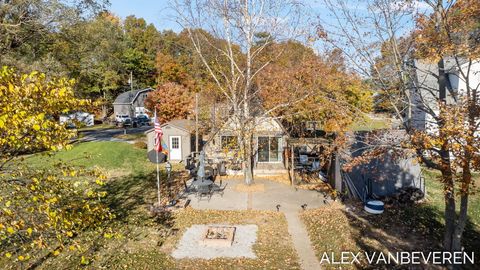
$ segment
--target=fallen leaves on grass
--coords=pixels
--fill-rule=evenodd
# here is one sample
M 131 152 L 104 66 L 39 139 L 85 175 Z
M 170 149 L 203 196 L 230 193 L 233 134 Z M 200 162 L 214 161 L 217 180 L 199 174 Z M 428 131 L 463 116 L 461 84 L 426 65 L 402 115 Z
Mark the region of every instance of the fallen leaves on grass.
M 338 261 L 342 251 L 349 252 L 383 252 L 422 251 L 426 252 L 442 248 L 435 244 L 438 232 L 426 231 L 419 218 L 414 216 L 414 213 L 420 214 L 418 209 L 400 208 L 390 208 L 381 215 L 373 215 L 365 212 L 361 203 L 352 203 L 346 207 L 339 203 L 334 203 L 330 206 L 317 209 L 307 210 L 302 213 L 301 217 L 305 224 L 317 256 L 320 260 L 324 252 L 334 252 Z M 334 268 L 352 269 L 369 267 L 367 262 L 364 258 L 359 265 L 339 265 L 323 264 L 326 269 Z M 384 265 L 386 269 L 394 265 Z
M 176 267 L 183 269 L 291 269 L 300 269 L 298 258 L 292 244 L 290 236 L 288 233 L 286 219 L 282 213 L 270 211 L 258 211 L 254 210 L 242 211 L 196 210 L 188 208 L 175 213 L 175 227 L 179 229 L 179 233 L 167 240 L 162 250 L 166 252 L 171 252 L 183 234 L 186 229 L 195 224 L 255 224 L 258 226 L 257 241 L 253 247 L 258 259 L 252 259 L 238 258 L 234 259 L 226 258 L 220 258 L 211 260 L 197 259 L 184 259 L 176 261 Z

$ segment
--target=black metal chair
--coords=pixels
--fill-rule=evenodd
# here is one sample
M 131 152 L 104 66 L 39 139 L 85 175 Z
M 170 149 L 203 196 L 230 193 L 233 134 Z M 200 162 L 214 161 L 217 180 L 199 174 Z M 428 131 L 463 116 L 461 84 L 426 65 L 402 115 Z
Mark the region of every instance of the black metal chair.
M 183 196 L 188 195 L 194 192 L 196 192 L 196 189 L 194 185 L 193 187 L 193 183 L 189 185 L 187 183 L 184 179 L 183 181 L 184 189 L 183 193 L 178 197 L 185 197 Z
M 187 181 L 183 180 L 184 187 L 184 191 L 187 192 L 188 192 L 189 188 L 189 187 L 186 182 Z
M 198 199 L 199 202 L 203 197 L 208 197 L 208 200 L 210 200 L 212 195 L 212 185 L 198 185 L 196 188 L 196 196 Z
M 227 182 L 222 188 L 222 183 L 221 179 L 219 185 L 213 184 L 211 190 L 212 195 L 214 194 L 212 193 L 217 193 L 221 195 L 223 198 L 224 191 L 225 189 L 228 184 Z

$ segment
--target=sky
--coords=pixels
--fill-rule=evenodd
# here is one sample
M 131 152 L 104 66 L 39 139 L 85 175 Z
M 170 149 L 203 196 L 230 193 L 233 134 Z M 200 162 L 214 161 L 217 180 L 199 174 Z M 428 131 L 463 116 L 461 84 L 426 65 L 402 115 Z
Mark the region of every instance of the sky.
M 180 32 L 181 28 L 173 19 L 175 13 L 169 6 L 170 0 L 110 0 L 110 6 L 109 10 L 123 19 L 131 14 L 145 19 L 147 23 L 153 23 L 159 31 L 166 30 L 172 30 L 176 32 Z M 309 6 L 308 12 L 312 15 L 314 20 L 318 21 L 330 28 L 329 37 L 336 39 L 346 52 L 350 54 L 354 62 L 368 65 L 368 61 L 364 60 L 361 54 L 355 53 L 355 46 L 342 37 L 341 30 L 337 36 L 338 29 L 336 29 L 339 22 L 332 16 L 322 0 L 306 0 L 303 2 Z M 368 12 L 366 3 L 370 2 L 375 0 L 343 0 L 345 4 L 346 9 L 355 14 L 353 15 L 372 19 L 370 16 L 366 16 Z M 360 44 L 367 45 L 379 38 L 371 36 L 375 32 L 371 23 L 363 26 L 355 25 L 361 33 L 365 33 L 355 40 L 355 44 Z M 406 17 L 410 19 L 399 21 L 397 34 L 402 35 L 409 32 L 413 27 L 413 21 L 410 17 Z M 326 52 L 332 48 L 332 47 L 318 39 L 313 44 L 309 44 L 313 49 L 319 53 Z M 413 0 L 413 7 L 420 12 L 426 11 L 426 6 L 417 0 Z M 340 21 L 344 19 L 342 14 L 338 14 L 341 16 Z M 315 32 L 316 27 L 312 28 Z M 386 34 L 382 32 L 382 35 Z
M 172 20 L 173 11 L 169 7 L 169 0 L 110 0 L 110 10 L 115 14 L 123 19 L 129 15 L 133 15 L 144 18 L 149 23 L 153 23 L 158 30 L 165 30 L 170 29 L 179 32 L 181 29 L 177 23 Z M 319 0 L 307 0 L 306 2 L 317 12 L 321 13 L 322 9 L 322 5 Z
M 123 19 L 129 15 L 133 15 L 144 18 L 149 23 L 153 23 L 159 31 L 169 29 L 179 32 L 181 29 L 177 23 L 172 18 L 173 11 L 169 7 L 169 0 L 110 0 L 111 5 L 110 10 L 115 14 Z M 309 0 L 305 2 L 311 6 L 313 12 L 321 16 L 325 10 L 322 1 L 318 0 Z M 346 0 L 351 9 L 355 9 L 359 11 L 365 10 L 364 4 L 360 1 L 352 0 Z M 421 3 L 418 3 L 418 7 L 422 8 Z
M 171 17 L 172 11 L 168 7 L 168 0 L 110 0 L 111 5 L 110 10 L 115 14 L 123 19 L 129 15 L 133 15 L 144 18 L 148 23 L 153 23 L 158 30 L 163 30 L 170 29 L 178 32 L 180 28 L 177 23 L 172 20 Z

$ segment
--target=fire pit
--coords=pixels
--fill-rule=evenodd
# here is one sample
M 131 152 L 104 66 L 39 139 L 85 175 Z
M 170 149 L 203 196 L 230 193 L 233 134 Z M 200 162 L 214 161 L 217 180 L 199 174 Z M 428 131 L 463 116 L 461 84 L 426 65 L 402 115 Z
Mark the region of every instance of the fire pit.
M 191 258 L 209 259 L 222 258 L 258 258 L 253 250 L 253 246 L 257 240 L 257 233 L 258 229 L 257 225 L 253 224 L 195 224 L 185 231 L 176 248 L 172 253 L 172 257 L 176 259 Z
M 209 226 L 206 230 L 202 241 L 204 245 L 211 246 L 228 247 L 232 245 L 234 239 L 236 228 L 237 227 L 227 226 Z

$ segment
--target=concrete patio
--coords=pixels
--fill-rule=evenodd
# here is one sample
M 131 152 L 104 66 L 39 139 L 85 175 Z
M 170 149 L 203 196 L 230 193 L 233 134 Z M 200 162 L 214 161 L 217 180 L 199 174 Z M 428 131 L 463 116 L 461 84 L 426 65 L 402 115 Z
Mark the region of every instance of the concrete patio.
M 302 210 L 301 205 L 307 204 L 307 208 L 317 208 L 325 205 L 324 203 L 325 197 L 322 193 L 310 190 L 298 189 L 285 184 L 267 180 L 255 180 L 256 185 L 260 184 L 264 186 L 264 191 L 247 192 L 237 191 L 236 186 L 244 183 L 240 180 L 223 180 L 223 185 L 227 184 L 223 195 L 219 194 L 215 194 L 210 198 L 207 197 L 197 198 L 195 194 L 189 194 L 187 198 L 191 199 L 190 206 L 196 209 L 229 210 L 272 210 L 277 211 L 276 206 L 280 205 L 280 212 L 294 212 Z

